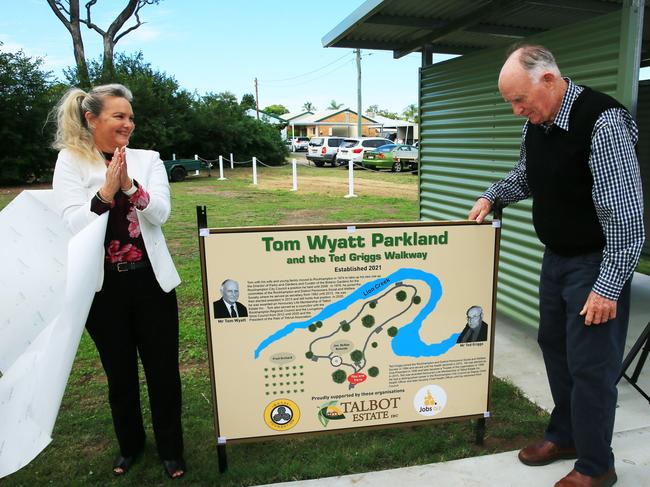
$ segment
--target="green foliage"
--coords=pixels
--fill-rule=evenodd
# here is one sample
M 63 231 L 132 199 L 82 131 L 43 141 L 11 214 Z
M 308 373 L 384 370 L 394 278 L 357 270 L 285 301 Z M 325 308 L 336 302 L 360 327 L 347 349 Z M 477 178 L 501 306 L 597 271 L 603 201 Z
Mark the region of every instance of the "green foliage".
M 362 351 L 358 350 L 355 350 L 351 352 L 350 356 L 353 361 L 353 362 L 358 363 L 362 361 L 364 356 Z
M 305 355 L 307 359 L 310 359 L 314 356 L 313 352 L 309 351 L 305 353 Z
M 406 299 L 407 295 L 405 291 L 401 290 L 396 293 L 396 299 L 401 302 L 402 302 Z
M 387 333 L 390 337 L 394 337 L 397 335 L 398 331 L 398 330 L 396 327 L 392 326 L 387 329 Z
M 375 320 L 374 316 L 370 315 L 366 315 L 361 320 L 364 327 L 370 328 L 375 324 Z
M 309 101 L 308 101 L 303 104 L 302 109 L 305 111 L 309 111 L 313 112 L 317 110 L 313 103 Z
M 372 114 L 378 115 L 391 119 L 398 119 L 400 118 L 398 114 L 394 112 L 391 112 L 387 110 L 379 108 L 379 106 L 375 104 L 376 105 L 370 105 L 367 109 L 367 113 Z
M 377 348 L 378 347 L 378 343 L 376 342 L 372 342 L 371 346 L 374 348 Z
M 53 83 L 51 73 L 42 70 L 43 61 L 39 58 L 30 58 L 21 51 L 17 53 L 0 52 L 0 135 L 2 150 L 0 154 L 0 184 L 14 184 L 43 179 L 47 179 L 56 159 L 54 151 L 49 148 L 52 140 L 52 125 L 46 125 L 48 113 L 57 97 L 62 91 L 61 87 Z
M 418 303 L 419 305 L 421 301 L 421 297 L 416 295 L 412 298 L 412 302 L 417 305 Z
M 330 104 L 328 107 L 328 109 L 336 110 L 340 109 L 343 105 L 342 103 L 338 103 L 334 100 L 331 100 Z
M 347 377 L 345 371 L 339 369 L 332 373 L 332 378 L 335 383 L 340 383 L 338 384 L 344 383 Z
M 266 113 L 275 115 L 280 116 L 284 114 L 289 113 L 289 110 L 284 106 L 280 104 L 274 104 L 266 107 L 262 110 Z
M 315 322 L 315 325 L 319 328 L 321 328 L 323 324 L 322 321 L 318 320 L 320 321 Z
M 368 369 L 368 375 L 372 377 L 377 377 L 379 373 L 379 371 L 378 367 L 373 366 Z
M 375 300 L 371 300 L 373 301 L 370 301 L 369 305 L 371 309 L 374 309 L 377 305 L 377 301 Z
M 308 327 L 309 331 L 314 332 L 318 329 L 317 328 L 316 325 L 312 323 Z
M 243 110 L 254 109 L 256 109 L 257 105 L 257 103 L 254 95 L 249 93 L 243 95 L 241 100 L 240 105 Z
M 415 104 L 410 104 L 403 110 L 402 114 L 406 120 L 413 121 L 417 123 L 419 123 L 419 119 L 418 112 L 419 114 L 418 106 Z
M 341 324 L 341 329 L 343 332 L 347 332 L 349 331 L 351 327 L 349 323 L 345 322 Z

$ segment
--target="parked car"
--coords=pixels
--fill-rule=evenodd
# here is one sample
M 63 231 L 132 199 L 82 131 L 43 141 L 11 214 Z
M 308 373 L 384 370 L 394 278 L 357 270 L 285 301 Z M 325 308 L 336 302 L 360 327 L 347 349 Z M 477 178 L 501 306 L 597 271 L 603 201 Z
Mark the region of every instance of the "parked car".
M 351 160 L 355 163 L 361 163 L 363 159 L 364 153 L 368 150 L 372 150 L 387 144 L 393 144 L 390 140 L 384 138 L 372 137 L 365 137 L 361 138 L 346 138 L 339 148 L 336 158 L 339 165 L 346 164 Z
M 178 182 L 183 181 L 190 172 L 194 172 L 194 175 L 197 175 L 200 169 L 208 167 L 203 161 L 192 159 L 180 159 L 176 160 L 167 160 L 163 161 L 167 174 L 169 180 L 173 182 Z
M 308 145 L 308 150 L 307 159 L 314 162 L 317 167 L 321 167 L 325 165 L 325 163 L 330 163 L 334 166 L 336 166 L 336 157 L 338 149 L 341 144 L 345 139 L 342 137 L 312 137 Z
M 362 165 L 370 169 L 383 168 L 389 168 L 395 172 L 401 172 L 406 169 L 417 170 L 418 164 L 418 149 L 412 146 L 403 144 L 387 144 L 373 150 L 369 150 L 365 152 Z
M 307 151 L 308 149 L 308 145 L 310 140 L 309 137 L 302 136 L 300 137 L 295 137 L 289 140 L 290 144 L 289 143 L 290 147 L 292 144 L 294 152 L 303 151 Z

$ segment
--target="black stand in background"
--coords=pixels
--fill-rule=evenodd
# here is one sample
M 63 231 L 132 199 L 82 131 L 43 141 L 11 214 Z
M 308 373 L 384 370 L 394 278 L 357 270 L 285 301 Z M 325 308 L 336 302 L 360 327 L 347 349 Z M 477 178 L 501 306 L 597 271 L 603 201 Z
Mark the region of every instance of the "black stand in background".
M 623 361 L 621 374 L 619 376 L 617 383 L 621 378 L 625 378 L 650 404 L 650 396 L 638 386 L 637 381 L 650 351 L 650 321 L 632 347 L 630 351 Z M 626 372 L 633 362 L 637 355 L 639 355 L 639 359 L 631 377 L 628 376 Z

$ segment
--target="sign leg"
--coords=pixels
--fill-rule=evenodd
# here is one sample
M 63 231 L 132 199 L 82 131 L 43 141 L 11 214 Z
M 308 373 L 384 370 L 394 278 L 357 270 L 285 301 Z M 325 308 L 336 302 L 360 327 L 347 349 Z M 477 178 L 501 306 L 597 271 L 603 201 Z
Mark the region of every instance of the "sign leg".
M 486 427 L 486 418 L 480 418 L 477 420 L 475 432 L 476 433 L 475 437 L 475 441 L 476 445 L 483 446 L 484 442 Z
M 220 473 L 225 473 L 227 469 L 228 464 L 227 460 L 226 443 L 221 444 L 221 443 L 217 445 L 218 460 L 219 470 Z

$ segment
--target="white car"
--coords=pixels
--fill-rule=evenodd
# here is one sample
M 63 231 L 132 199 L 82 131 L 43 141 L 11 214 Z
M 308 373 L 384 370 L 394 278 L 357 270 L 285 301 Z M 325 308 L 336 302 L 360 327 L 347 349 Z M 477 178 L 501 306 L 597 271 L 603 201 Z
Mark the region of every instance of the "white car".
M 292 138 L 289 142 L 293 146 L 293 150 L 296 152 L 301 151 L 307 151 L 308 149 L 308 145 L 310 140 L 309 137 L 301 136 L 300 137 L 296 137 Z
M 339 146 L 345 141 L 344 137 L 312 137 L 309 143 L 307 158 L 310 162 L 312 160 L 317 167 L 322 167 L 326 163 L 330 163 L 334 166 L 336 166 L 336 157 Z
M 392 142 L 388 139 L 376 137 L 365 137 L 361 138 L 346 138 L 339 148 L 336 156 L 338 165 L 348 164 L 351 159 L 353 163 L 361 164 L 365 151 L 374 149 L 387 144 L 392 144 Z

